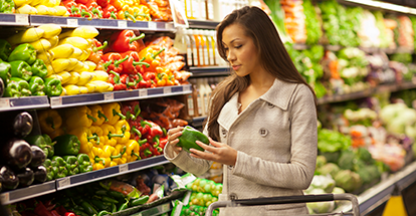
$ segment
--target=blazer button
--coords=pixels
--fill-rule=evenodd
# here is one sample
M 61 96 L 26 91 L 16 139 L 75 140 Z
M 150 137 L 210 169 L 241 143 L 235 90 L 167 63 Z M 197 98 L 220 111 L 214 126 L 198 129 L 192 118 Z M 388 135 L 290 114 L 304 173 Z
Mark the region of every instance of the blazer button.
M 267 104 L 269 108 L 274 108 L 274 105 L 273 104 L 268 102 Z
M 222 134 L 223 138 L 226 138 L 227 137 L 227 133 L 226 129 L 222 129 Z
M 230 200 L 236 200 L 237 199 L 237 195 L 235 193 L 231 193 L 229 197 L 230 197 Z
M 262 127 L 259 131 L 259 132 L 262 137 L 266 137 L 268 134 L 269 133 L 267 129 L 263 128 Z

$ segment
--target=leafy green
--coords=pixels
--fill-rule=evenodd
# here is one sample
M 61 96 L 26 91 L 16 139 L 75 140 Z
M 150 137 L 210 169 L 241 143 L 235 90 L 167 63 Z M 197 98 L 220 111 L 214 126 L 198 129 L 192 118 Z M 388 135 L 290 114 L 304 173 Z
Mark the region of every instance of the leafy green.
M 374 11 L 373 14 L 375 16 L 376 20 L 376 25 L 379 30 L 380 30 L 380 37 L 379 35 L 380 41 L 380 48 L 388 48 L 390 43 L 389 42 L 389 38 L 387 37 L 385 24 L 384 23 L 384 19 L 383 15 L 381 11 Z M 415 19 L 415 23 L 416 25 L 416 21 Z
M 311 45 L 317 44 L 320 39 L 321 38 L 323 33 L 322 32 L 320 23 L 318 19 L 318 16 L 313 5 L 311 0 L 304 0 L 303 3 L 304 12 L 305 18 L 305 24 L 307 33 L 307 37 L 306 44 Z
M 336 152 L 342 150 L 348 149 L 351 145 L 351 138 L 342 134 L 338 132 L 325 129 L 323 129 L 318 132 L 318 150 L 321 152 Z M 330 159 L 329 161 L 327 157 L 327 161 L 330 162 Z
M 288 35 L 286 31 L 284 22 L 285 18 L 285 13 L 281 6 L 280 0 L 264 0 L 264 2 L 269 8 L 271 12 L 270 16 L 275 25 L 283 42 L 292 42 L 291 38 Z

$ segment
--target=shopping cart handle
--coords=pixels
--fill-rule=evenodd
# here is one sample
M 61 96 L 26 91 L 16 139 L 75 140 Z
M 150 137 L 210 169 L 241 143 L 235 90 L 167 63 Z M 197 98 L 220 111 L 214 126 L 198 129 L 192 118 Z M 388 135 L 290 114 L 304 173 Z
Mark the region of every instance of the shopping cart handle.
M 246 199 L 234 200 L 235 203 L 238 204 L 245 206 L 258 205 L 263 205 L 282 204 L 299 203 L 312 202 L 316 202 L 333 201 L 334 199 L 334 194 L 323 194 L 321 195 L 310 195 L 290 196 L 274 197 L 260 198 Z

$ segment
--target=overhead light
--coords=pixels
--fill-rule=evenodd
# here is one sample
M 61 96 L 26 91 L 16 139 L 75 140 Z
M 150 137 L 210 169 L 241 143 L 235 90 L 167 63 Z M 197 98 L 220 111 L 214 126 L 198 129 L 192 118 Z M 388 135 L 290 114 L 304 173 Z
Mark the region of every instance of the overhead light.
M 416 14 L 416 9 L 411 8 L 394 4 L 388 3 L 372 0 L 344 0 L 344 1 L 349 2 L 351 2 L 355 3 L 383 9 L 393 11 L 404 13 Z

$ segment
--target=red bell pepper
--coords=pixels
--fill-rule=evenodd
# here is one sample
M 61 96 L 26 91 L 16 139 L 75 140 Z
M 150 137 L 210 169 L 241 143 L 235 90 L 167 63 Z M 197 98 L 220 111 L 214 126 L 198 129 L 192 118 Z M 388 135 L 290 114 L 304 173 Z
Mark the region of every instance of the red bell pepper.
M 131 119 L 131 120 L 135 121 L 140 114 L 141 112 L 140 105 L 138 101 L 133 101 L 131 102 L 126 102 L 122 104 L 121 110 L 122 114 L 124 114 L 125 115 L 127 120 Z
M 112 5 L 108 5 L 104 7 L 103 8 L 103 18 L 107 18 L 108 19 L 112 18 L 113 19 L 117 19 L 116 12 L 117 14 L 117 9 Z
M 76 214 L 72 212 L 67 212 L 66 211 L 65 216 L 76 216 Z
M 110 1 L 111 0 L 96 0 L 97 4 L 101 6 L 103 8 L 107 7 L 109 5 Z
M 121 73 L 123 70 L 123 66 L 120 64 L 122 63 L 128 59 L 128 56 L 122 58 L 120 54 L 115 52 L 105 53 L 101 58 L 105 62 L 103 65 L 104 69 L 108 72 L 111 71 L 111 70 L 116 72 L 117 73 Z
M 140 146 L 140 155 L 142 159 L 151 157 L 153 154 L 151 150 L 152 148 L 150 144 L 148 143 L 146 143 Z
M 91 61 L 97 64 L 102 61 L 103 52 L 102 50 L 106 48 L 108 44 L 107 40 L 106 42 L 105 40 L 103 44 L 101 42 L 94 38 L 93 40 L 92 38 L 93 46 L 93 51 L 90 55 L 87 60 Z
M 136 81 L 131 79 L 130 78 L 128 74 L 122 74 L 120 77 L 121 82 L 125 84 L 128 90 L 134 89 L 136 85 Z
M 39 202 L 36 206 L 35 210 L 34 211 L 37 215 L 48 216 L 55 216 L 50 212 L 48 211 L 44 204 L 40 201 Z
M 123 30 L 123 31 L 113 34 L 110 40 L 112 42 L 110 46 L 109 50 L 117 52 L 138 51 L 139 47 L 139 43 L 136 41 L 143 39 L 145 36 L 144 32 L 138 36 L 134 34 L 133 30 Z M 143 43 L 142 40 L 141 43 Z
M 126 84 L 121 82 L 120 75 L 117 73 L 113 71 L 109 71 L 109 81 L 114 87 L 114 91 L 126 90 L 127 87 Z
M 144 120 L 140 121 L 139 131 L 141 132 L 143 136 L 148 136 L 146 135 L 150 132 L 151 126 L 152 125 L 148 122 Z
M 75 6 L 76 8 L 77 4 L 74 0 L 64 0 L 66 1 L 62 1 L 61 4 L 67 8 L 68 12 L 72 12 L 69 10 L 73 7 L 71 6 Z
M 52 210 L 51 213 L 53 216 L 61 216 L 56 210 Z
M 122 58 L 123 58 L 128 55 L 128 59 L 124 62 L 122 63 L 123 69 L 123 73 L 132 74 L 136 74 L 139 72 L 144 72 L 143 68 L 142 70 L 142 66 L 150 67 L 149 66 L 149 64 L 145 62 L 142 61 L 145 59 L 140 59 L 138 52 L 134 51 L 128 51 L 121 54 Z
M 85 5 L 89 3 L 90 2 L 95 2 L 95 0 L 74 0 L 79 4 L 84 4 Z

